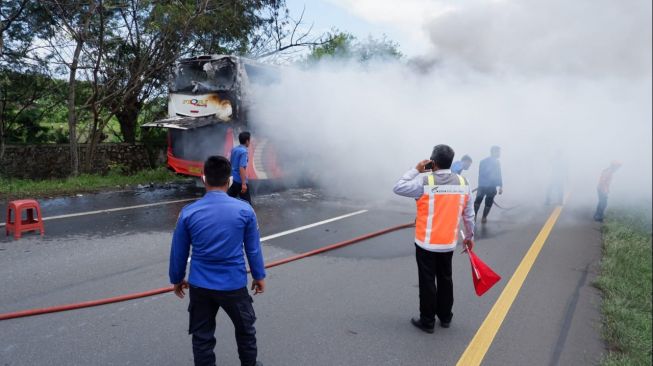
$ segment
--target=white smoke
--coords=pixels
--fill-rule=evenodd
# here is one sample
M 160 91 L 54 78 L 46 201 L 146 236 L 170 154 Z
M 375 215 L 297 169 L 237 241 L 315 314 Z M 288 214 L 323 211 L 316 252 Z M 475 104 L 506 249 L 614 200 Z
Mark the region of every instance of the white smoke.
M 618 1 L 606 0 L 520 0 L 516 1 L 473 1 L 433 19 L 428 25 L 426 30 L 436 48 L 436 55 L 452 63 L 461 63 L 483 71 L 494 73 L 561 74 L 570 76 L 607 77 L 639 77 L 650 74 L 652 58 L 651 1 L 629 0 Z
M 342 61 L 326 62 L 308 70 L 286 70 L 280 83 L 258 91 L 254 120 L 260 130 L 287 148 L 295 158 L 320 169 L 321 184 L 338 194 L 383 199 L 390 196 L 393 182 L 418 161 L 428 157 L 433 146 L 440 143 L 451 144 L 458 156 L 469 154 L 475 159 L 472 169 L 465 173 L 474 185 L 479 161 L 489 155 L 490 145 L 501 145 L 506 199 L 543 201 L 551 171 L 561 164 L 554 157 L 559 150 L 564 154 L 576 195 L 594 197 L 594 188 L 601 170 L 613 160 L 623 161 L 623 168 L 615 176 L 613 189 L 637 193 L 651 200 L 651 3 L 630 1 L 615 2 L 579 0 L 572 2 L 530 0 L 526 1 L 476 2 L 435 17 L 427 28 L 437 53 L 426 57 L 436 61 L 428 73 L 421 72 L 409 63 L 359 65 Z

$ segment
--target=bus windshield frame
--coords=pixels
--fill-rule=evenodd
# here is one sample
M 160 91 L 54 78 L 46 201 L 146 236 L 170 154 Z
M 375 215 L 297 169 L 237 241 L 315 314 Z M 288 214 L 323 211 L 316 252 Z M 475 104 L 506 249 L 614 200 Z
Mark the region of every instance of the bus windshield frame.
M 231 90 L 236 86 L 237 78 L 237 65 L 228 57 L 209 60 L 196 60 L 182 61 L 177 64 L 170 76 L 169 85 L 170 92 L 177 93 L 193 93 L 191 94 L 218 92 Z

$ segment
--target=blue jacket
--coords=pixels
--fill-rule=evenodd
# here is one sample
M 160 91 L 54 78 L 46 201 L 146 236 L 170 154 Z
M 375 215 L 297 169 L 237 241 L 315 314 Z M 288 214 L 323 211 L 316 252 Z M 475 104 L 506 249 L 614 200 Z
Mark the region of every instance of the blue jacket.
M 480 163 L 479 168 L 479 172 L 478 187 L 503 187 L 501 169 L 500 164 L 498 159 L 491 157 L 483 159 Z
M 452 163 L 450 170 L 454 173 L 460 175 L 462 172 L 464 170 L 462 161 L 459 160 Z
M 175 285 L 184 279 L 189 252 L 192 249 L 188 282 L 195 286 L 208 289 L 227 291 L 239 289 L 247 286 L 247 276 L 244 253 L 247 257 L 253 278 L 259 280 L 265 277 L 264 263 L 256 215 L 248 203 L 228 196 L 224 191 L 210 191 L 201 199 L 184 207 L 181 212 L 173 235 L 170 258 L 169 273 L 170 282 Z
M 240 173 L 240 168 L 247 168 L 248 162 L 248 151 L 246 146 L 242 145 L 238 145 L 231 150 L 230 161 L 232 168 L 232 173 L 233 181 L 237 183 L 242 183 Z M 247 184 L 247 177 L 245 177 L 246 182 Z

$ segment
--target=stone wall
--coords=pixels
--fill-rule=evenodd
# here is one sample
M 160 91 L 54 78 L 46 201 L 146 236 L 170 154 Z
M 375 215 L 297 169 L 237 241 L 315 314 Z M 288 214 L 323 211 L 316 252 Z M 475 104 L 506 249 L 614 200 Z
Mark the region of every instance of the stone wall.
M 45 144 L 41 145 L 6 145 L 4 156 L 0 162 L 0 173 L 3 177 L 41 179 L 66 177 L 71 173 L 69 144 Z M 104 143 L 97 146 L 91 169 L 93 173 L 106 174 L 112 166 L 115 169 L 119 168 L 128 172 L 132 172 L 144 169 L 153 168 L 165 164 L 165 146 L 152 147 L 141 144 L 111 143 Z M 83 169 L 87 148 L 87 144 L 80 144 L 80 170 Z

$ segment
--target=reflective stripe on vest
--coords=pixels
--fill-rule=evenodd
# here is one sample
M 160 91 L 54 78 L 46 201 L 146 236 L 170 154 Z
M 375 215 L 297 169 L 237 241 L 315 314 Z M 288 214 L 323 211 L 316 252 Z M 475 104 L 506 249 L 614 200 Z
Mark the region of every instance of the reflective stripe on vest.
M 434 175 L 428 175 L 427 183 L 424 187 L 424 193 L 417 201 L 417 210 L 415 243 L 426 250 L 435 251 L 450 251 L 454 249 L 458 240 L 458 229 L 462 213 L 470 197 L 470 190 L 461 176 L 457 174 L 459 185 L 436 185 Z

